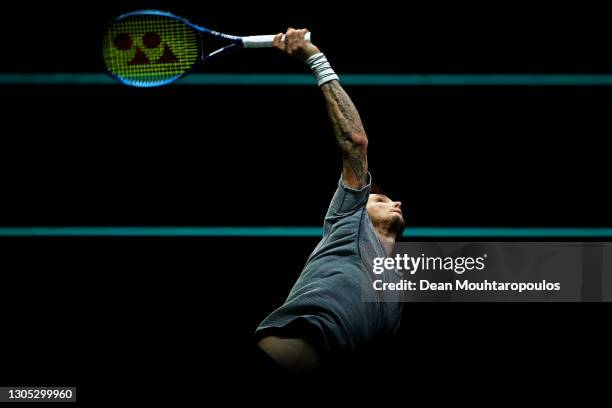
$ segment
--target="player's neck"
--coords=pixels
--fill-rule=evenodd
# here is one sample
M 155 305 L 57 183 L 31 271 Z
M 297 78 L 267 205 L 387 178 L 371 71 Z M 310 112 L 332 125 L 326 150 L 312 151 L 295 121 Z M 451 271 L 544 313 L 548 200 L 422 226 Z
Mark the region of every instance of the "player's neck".
M 386 229 L 375 227 L 374 229 L 377 236 L 384 248 L 386 253 L 390 255 L 393 251 L 395 246 L 395 234 L 390 231 Z

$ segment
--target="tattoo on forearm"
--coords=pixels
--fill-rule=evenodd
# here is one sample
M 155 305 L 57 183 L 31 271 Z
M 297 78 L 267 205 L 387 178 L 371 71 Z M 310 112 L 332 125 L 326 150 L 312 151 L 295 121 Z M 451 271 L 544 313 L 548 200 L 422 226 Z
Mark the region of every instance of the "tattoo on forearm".
M 357 153 L 352 154 L 344 155 L 344 162 L 354 173 L 356 178 L 361 186 L 365 185 L 367 182 L 367 158 L 365 154 Z
M 350 98 L 340 85 L 338 81 L 332 81 L 325 84 L 321 87 L 322 91 L 327 103 L 328 112 L 337 142 L 342 152 L 345 164 L 352 170 L 360 184 L 365 184 L 367 180 L 367 137 L 361 119 L 357 110 Z

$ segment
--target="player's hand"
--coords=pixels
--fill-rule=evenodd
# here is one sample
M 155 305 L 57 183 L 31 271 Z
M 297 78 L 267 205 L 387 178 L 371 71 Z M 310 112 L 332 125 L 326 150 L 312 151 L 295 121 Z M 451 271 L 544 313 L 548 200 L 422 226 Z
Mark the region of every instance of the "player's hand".
M 284 42 L 282 33 L 277 34 L 274 39 L 274 47 L 286 54 L 301 60 L 304 61 L 310 57 L 320 52 L 319 48 L 304 39 L 307 32 L 310 32 L 306 29 L 301 29 L 297 30 L 290 27 L 285 34 Z

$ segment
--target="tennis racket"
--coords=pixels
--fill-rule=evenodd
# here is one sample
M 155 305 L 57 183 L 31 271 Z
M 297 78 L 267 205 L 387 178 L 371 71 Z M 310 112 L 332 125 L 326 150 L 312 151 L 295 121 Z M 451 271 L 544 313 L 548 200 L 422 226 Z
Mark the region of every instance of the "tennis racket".
M 111 76 L 124 84 L 137 87 L 154 87 L 169 84 L 187 75 L 198 65 L 214 57 L 242 48 L 268 48 L 273 46 L 274 35 L 249 36 L 241 37 L 218 32 L 196 25 L 185 19 L 167 12 L 156 10 L 140 10 L 121 15 L 106 25 L 103 38 L 103 56 L 107 71 Z M 219 49 L 210 49 L 210 43 L 222 43 Z M 310 41 L 310 33 L 308 33 L 305 40 Z

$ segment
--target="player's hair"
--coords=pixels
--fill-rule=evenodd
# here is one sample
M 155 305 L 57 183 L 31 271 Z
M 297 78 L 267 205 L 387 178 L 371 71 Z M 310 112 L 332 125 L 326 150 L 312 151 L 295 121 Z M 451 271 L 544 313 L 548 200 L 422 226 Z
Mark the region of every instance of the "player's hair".
M 376 183 L 372 183 L 371 189 L 371 193 L 374 194 L 386 195 L 386 194 L 382 188 L 377 184 Z

